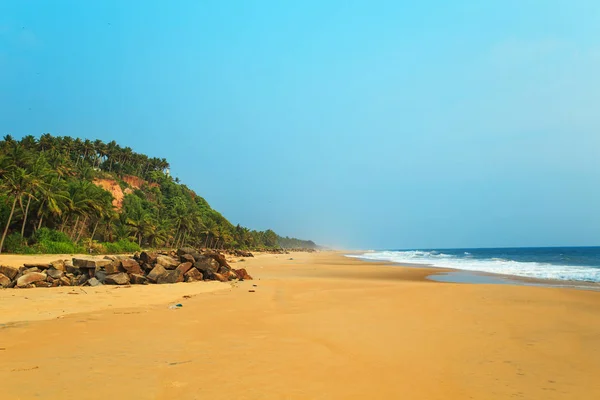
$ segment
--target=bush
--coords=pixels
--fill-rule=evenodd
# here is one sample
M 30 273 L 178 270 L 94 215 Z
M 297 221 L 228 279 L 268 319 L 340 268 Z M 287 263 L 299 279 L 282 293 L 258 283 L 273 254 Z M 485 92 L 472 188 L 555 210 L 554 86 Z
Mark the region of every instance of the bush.
M 34 243 L 45 242 L 72 243 L 69 237 L 65 233 L 44 227 L 37 230 L 33 238 Z
M 26 242 L 18 232 L 14 232 L 6 237 L 5 239 L 3 251 L 11 253 L 23 253 L 26 248 Z
M 101 244 L 103 248 L 105 253 L 131 253 L 142 250 L 138 244 L 125 239 L 123 239 L 113 243 L 105 242 Z

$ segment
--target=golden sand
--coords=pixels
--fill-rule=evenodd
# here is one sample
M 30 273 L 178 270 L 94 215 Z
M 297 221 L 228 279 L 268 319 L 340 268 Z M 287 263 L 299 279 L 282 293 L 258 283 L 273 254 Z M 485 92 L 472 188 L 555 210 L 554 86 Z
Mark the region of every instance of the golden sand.
M 70 288 L 0 289 L 0 398 L 5 399 L 480 399 L 600 399 L 600 317 L 600 293 L 580 290 L 502 285 L 479 285 L 440 283 L 423 280 L 432 270 L 366 263 L 333 253 L 296 253 L 289 255 L 262 255 L 234 265 L 246 268 L 256 279 L 235 284 L 189 283 L 135 287 Z M 168 308 L 174 301 L 184 304 L 180 310 Z

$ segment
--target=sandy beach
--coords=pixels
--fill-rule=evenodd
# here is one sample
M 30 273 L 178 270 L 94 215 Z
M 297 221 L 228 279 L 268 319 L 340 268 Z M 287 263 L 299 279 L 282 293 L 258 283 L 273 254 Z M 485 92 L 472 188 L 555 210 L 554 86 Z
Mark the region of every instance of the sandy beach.
M 479 285 L 433 282 L 425 279 L 432 269 L 391 266 L 346 258 L 338 253 L 295 253 L 288 255 L 260 255 L 235 264 L 246 269 L 256 279 L 233 284 L 209 282 L 129 287 L 0 289 L 0 398 L 5 399 L 332 399 L 600 399 L 597 376 L 600 371 L 600 293 L 582 290 L 504 285 Z M 2 254 L 0 263 L 23 262 Z M 184 306 L 178 309 L 168 308 L 176 302 Z

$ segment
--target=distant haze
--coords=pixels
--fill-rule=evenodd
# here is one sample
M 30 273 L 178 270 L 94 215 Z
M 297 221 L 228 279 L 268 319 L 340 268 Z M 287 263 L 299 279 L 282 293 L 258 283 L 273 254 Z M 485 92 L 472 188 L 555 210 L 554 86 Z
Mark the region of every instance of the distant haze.
M 141 153 L 169 159 L 172 172 L 232 221 L 256 229 L 272 228 L 280 234 L 316 240 L 320 244 L 360 248 L 414 248 L 579 245 L 600 245 L 600 2 L 575 0 L 437 1 L 74 1 L 4 1 L 0 10 L 0 133 L 19 137 L 44 133 L 119 142 Z

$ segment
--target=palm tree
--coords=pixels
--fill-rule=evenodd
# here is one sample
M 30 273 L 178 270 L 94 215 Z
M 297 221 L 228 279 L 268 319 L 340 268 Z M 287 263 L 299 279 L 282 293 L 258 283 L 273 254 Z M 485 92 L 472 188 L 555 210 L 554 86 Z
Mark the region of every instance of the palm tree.
M 29 189 L 31 176 L 24 168 L 18 167 L 14 167 L 9 169 L 7 173 L 3 174 L 2 185 L 3 191 L 5 189 L 9 196 L 13 198 L 11 210 L 4 230 L 0 242 L 0 253 L 1 253 L 7 233 L 11 224 L 17 202 Z

